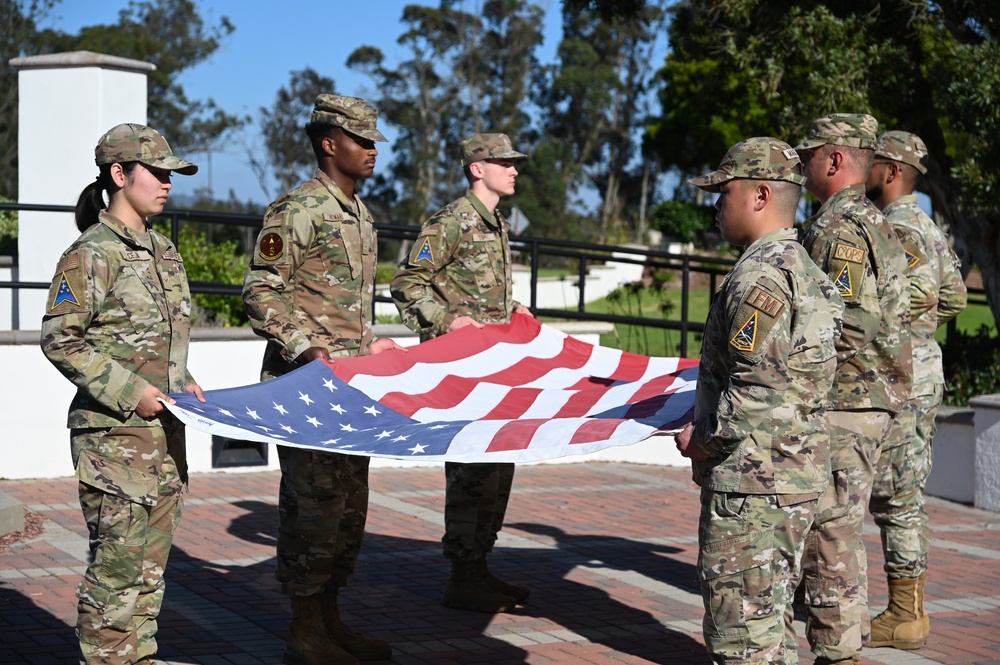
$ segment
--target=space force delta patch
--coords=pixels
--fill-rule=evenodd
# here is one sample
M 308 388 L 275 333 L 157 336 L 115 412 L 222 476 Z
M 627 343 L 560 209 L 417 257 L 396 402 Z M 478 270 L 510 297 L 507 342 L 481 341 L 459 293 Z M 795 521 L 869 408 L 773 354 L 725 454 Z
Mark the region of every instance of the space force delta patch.
M 730 341 L 730 345 L 735 349 L 743 353 L 752 355 L 759 350 L 785 307 L 785 302 L 760 286 L 755 285 L 750 291 L 739 307 L 736 317 L 737 327 Z
M 428 238 L 424 237 L 422 244 L 415 246 L 414 251 L 411 255 L 410 264 L 416 264 L 423 262 L 428 265 L 434 266 L 435 262 Z
M 867 251 L 863 248 L 843 243 L 836 243 L 832 249 L 830 257 L 829 275 L 841 296 L 846 300 L 852 300 L 859 294 L 867 255 Z

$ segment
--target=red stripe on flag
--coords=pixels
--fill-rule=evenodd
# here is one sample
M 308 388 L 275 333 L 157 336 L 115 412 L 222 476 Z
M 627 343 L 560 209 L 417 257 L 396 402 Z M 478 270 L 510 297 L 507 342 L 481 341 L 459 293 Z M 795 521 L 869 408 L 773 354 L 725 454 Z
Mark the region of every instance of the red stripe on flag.
M 485 420 L 503 420 L 520 418 L 533 404 L 542 390 L 530 388 L 515 388 L 510 390 L 501 402 L 492 410 L 480 419 Z
M 595 347 L 580 342 L 567 336 L 564 341 L 562 351 L 555 356 L 548 358 L 524 358 L 510 367 L 481 378 L 482 381 L 513 386 L 526 384 L 536 380 L 555 369 L 578 369 L 582 367 L 589 361 Z
M 607 377 L 585 377 L 569 388 L 582 390 L 594 388 L 596 384 L 608 386 L 616 382 L 631 382 L 640 379 L 646 371 L 650 358 L 646 356 L 640 356 L 628 353 L 622 353 L 617 368 Z
M 610 439 L 616 430 L 624 421 L 619 419 L 591 419 L 578 428 L 569 442 L 569 445 L 589 443 Z
M 538 429 L 550 419 L 524 419 L 512 421 L 502 426 L 493 437 L 485 452 L 524 450 L 528 448 Z
M 391 376 L 406 372 L 419 362 L 444 363 L 465 359 L 487 350 L 499 343 L 516 344 L 526 344 L 535 339 L 541 331 L 541 323 L 532 317 L 515 314 L 510 324 L 487 326 L 483 328 L 465 327 L 428 341 L 420 345 L 422 353 L 419 361 L 410 359 L 407 352 L 399 351 L 390 351 L 371 356 L 340 358 L 328 363 L 338 378 L 348 383 L 357 374 L 376 376 Z

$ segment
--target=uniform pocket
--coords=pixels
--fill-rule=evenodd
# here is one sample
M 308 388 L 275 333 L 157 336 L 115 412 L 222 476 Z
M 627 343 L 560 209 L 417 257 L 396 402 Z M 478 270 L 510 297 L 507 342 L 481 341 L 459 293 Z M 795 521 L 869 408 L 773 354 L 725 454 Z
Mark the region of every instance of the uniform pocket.
M 722 635 L 734 631 L 739 632 L 747 630 L 748 623 L 774 615 L 774 573 L 772 558 L 774 534 L 770 529 L 756 532 L 746 533 L 702 546 L 699 562 L 699 574 L 705 594 L 706 624 L 711 627 L 710 633 Z

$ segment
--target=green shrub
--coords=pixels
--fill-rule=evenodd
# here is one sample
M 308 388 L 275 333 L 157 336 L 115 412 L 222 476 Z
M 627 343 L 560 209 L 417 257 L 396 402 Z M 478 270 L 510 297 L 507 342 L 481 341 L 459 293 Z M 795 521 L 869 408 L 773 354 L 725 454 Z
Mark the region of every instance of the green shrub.
M 976 334 L 966 333 L 960 330 L 949 332 L 947 343 L 942 346 L 945 380 L 944 403 L 953 406 L 967 406 L 970 399 L 980 395 L 1000 393 L 1000 342 L 991 327 L 983 325 Z
M 0 210 L 0 255 L 15 255 L 17 251 L 18 225 L 18 212 L 15 210 Z M 0 202 L 7 203 L 12 203 L 12 201 L 0 196 Z
M 660 231 L 666 236 L 682 242 L 693 242 L 701 238 L 703 233 L 713 228 L 715 213 L 714 208 L 676 200 L 670 200 L 659 203 L 650 210 L 650 226 Z
M 241 286 L 248 262 L 247 257 L 240 252 L 240 243 L 237 239 L 220 242 L 209 242 L 206 234 L 185 223 L 179 229 L 178 250 L 182 255 L 189 282 L 213 282 Z M 194 325 L 222 326 L 227 327 L 244 325 L 248 322 L 241 296 L 193 294 L 194 305 L 193 319 Z

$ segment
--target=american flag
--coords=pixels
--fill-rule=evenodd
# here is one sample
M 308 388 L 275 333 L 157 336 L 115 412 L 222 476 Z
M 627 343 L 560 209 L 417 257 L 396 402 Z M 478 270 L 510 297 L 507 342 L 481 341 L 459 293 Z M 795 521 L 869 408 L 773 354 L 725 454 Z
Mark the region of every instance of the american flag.
M 206 405 L 187 394 L 175 394 L 170 410 L 191 427 L 230 438 L 379 457 L 466 462 L 530 462 L 592 452 L 611 446 L 635 444 L 657 432 L 676 432 L 692 419 L 697 360 L 642 356 L 584 343 L 530 317 L 516 314 L 510 324 L 466 327 L 403 351 L 389 351 L 373 356 L 338 359 L 330 363 L 317 360 L 276 379 L 245 387 L 205 391 Z

